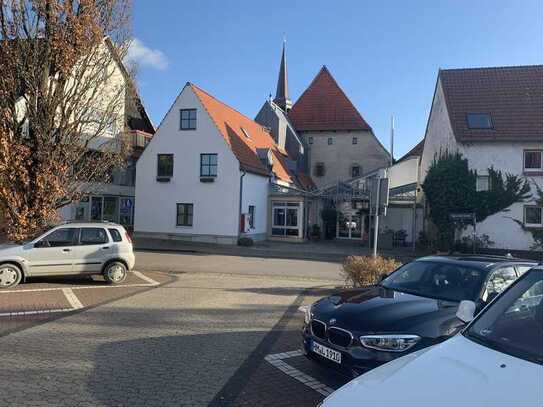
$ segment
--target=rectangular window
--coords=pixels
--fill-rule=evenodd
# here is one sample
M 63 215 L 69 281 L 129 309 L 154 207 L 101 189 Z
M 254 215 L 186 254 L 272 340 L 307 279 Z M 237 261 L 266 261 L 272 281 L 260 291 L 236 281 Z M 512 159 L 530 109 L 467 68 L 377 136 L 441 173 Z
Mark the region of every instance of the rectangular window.
M 524 151 L 524 170 L 527 172 L 534 172 L 543 171 L 543 150 L 532 150 L 530 151 Z
M 181 109 L 180 112 L 180 129 L 183 130 L 195 130 L 196 128 L 197 113 L 196 109 Z
M 272 206 L 273 207 L 272 218 L 272 236 L 288 236 L 299 237 L 301 234 L 301 226 L 299 225 L 298 218 L 300 206 L 298 202 L 274 202 Z
M 251 229 L 255 229 L 255 206 L 251 205 L 250 205 L 248 209 L 249 217 L 249 225 Z
M 490 185 L 489 176 L 487 175 L 479 175 L 481 176 L 477 176 L 476 183 L 476 190 L 479 191 L 487 191 L 490 189 Z
M 177 203 L 177 221 L 176 226 L 193 226 L 193 204 L 187 203 Z
M 323 177 L 325 174 L 325 167 L 324 163 L 317 163 L 315 167 L 315 175 L 319 177 Z
M 361 173 L 361 167 L 358 165 L 353 165 L 351 168 L 351 177 L 354 178 L 359 177 Z
M 526 226 L 533 226 L 538 227 L 543 226 L 542 222 L 543 216 L 543 208 L 536 206 L 524 206 L 524 218 L 525 222 L 524 222 Z
M 157 178 L 171 178 L 173 175 L 174 154 L 157 154 Z
M 314 141 L 312 136 L 309 136 L 308 139 L 308 144 L 313 144 Z
M 72 228 L 62 228 L 56 230 L 49 234 L 38 242 L 35 247 L 41 248 L 42 247 L 58 247 L 73 246 L 77 244 L 77 236 L 80 229 Z
M 333 139 L 334 138 L 330 137 L 328 139 L 328 145 L 332 145 L 333 143 Z
M 95 245 L 107 243 L 109 240 L 106 233 L 105 229 L 101 228 L 82 228 L 80 235 L 80 245 Z
M 217 177 L 218 154 L 200 154 L 200 177 Z
M 357 137 L 353 137 L 352 140 L 352 144 L 355 145 L 357 144 L 358 140 L 358 138 Z
M 493 126 L 490 114 L 486 113 L 467 113 L 467 123 L 469 129 L 492 129 Z
M 114 242 L 121 242 L 122 240 L 122 236 L 120 232 L 117 229 L 111 228 L 108 229 L 110 235 Z

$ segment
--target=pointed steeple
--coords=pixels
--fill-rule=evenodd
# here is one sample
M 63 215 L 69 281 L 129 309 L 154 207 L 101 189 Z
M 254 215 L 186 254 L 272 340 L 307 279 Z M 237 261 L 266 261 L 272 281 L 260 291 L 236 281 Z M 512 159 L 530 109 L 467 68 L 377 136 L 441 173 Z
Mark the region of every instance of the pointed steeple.
M 286 112 L 292 108 L 292 102 L 289 97 L 288 90 L 288 76 L 287 72 L 286 51 L 286 39 L 284 39 L 283 44 L 282 54 L 279 75 L 278 79 L 276 95 L 274 101 L 282 110 Z

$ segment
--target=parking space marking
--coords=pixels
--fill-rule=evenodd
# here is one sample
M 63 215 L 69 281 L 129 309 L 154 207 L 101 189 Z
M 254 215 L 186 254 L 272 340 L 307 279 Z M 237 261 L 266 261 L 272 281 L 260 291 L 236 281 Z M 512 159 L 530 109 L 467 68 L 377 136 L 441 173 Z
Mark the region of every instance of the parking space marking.
M 287 375 L 326 397 L 335 391 L 311 376 L 308 375 L 293 367 L 283 360 L 294 357 L 303 356 L 303 352 L 300 350 L 296 351 L 293 351 L 275 354 L 267 355 L 264 359 L 269 363 Z
M 75 310 L 72 308 L 62 308 L 60 309 L 49 309 L 43 310 L 21 311 L 17 311 L 0 313 L 0 317 L 5 317 L 26 316 L 31 315 L 46 314 L 57 313 L 70 312 Z
M 138 271 L 133 271 L 132 273 L 139 278 L 147 282 L 151 285 L 155 286 L 156 285 L 160 285 L 160 283 L 152 279 Z
M 91 285 L 63 287 L 52 287 L 28 289 L 4 290 L 0 290 L 0 294 L 6 294 L 46 292 L 57 292 L 61 291 L 71 307 L 69 308 L 56 308 L 37 310 L 17 311 L 1 312 L 0 317 L 10 317 L 25 316 L 43 314 L 62 313 L 75 311 L 86 308 L 73 291 L 76 290 L 118 288 L 152 287 L 160 286 L 160 283 L 146 276 L 142 272 L 133 271 L 134 275 L 146 283 L 137 283 L 121 285 Z
M 74 310 L 80 309 L 84 307 L 71 288 L 63 288 L 62 291 L 64 294 L 67 300 Z

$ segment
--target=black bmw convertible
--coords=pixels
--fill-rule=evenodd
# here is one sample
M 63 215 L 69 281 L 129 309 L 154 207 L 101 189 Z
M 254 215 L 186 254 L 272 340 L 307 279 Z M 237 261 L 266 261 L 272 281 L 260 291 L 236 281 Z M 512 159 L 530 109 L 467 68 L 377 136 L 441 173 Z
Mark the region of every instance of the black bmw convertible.
M 434 257 L 422 258 L 402 266 L 374 286 L 341 291 L 319 300 L 311 306 L 304 309 L 303 348 L 307 356 L 319 362 L 335 368 L 351 377 L 355 376 L 405 354 L 441 342 L 458 332 L 465 324 L 455 316 L 461 300 L 473 300 L 480 310 L 495 296 L 537 263 L 506 257 L 477 257 L 473 256 L 455 257 Z

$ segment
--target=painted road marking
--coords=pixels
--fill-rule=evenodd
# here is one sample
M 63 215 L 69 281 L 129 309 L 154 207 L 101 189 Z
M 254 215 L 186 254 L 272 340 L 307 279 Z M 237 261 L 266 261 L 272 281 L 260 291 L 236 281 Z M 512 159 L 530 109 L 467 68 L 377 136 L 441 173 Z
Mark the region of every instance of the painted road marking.
M 5 317 L 24 316 L 31 315 L 44 314 L 57 313 L 70 312 L 75 310 L 72 308 L 63 308 L 61 309 L 51 309 L 43 310 L 21 311 L 16 311 L 10 312 L 0 313 L 0 317 Z
M 74 292 L 74 290 L 94 289 L 117 288 L 144 287 L 158 286 L 160 283 L 150 278 L 139 272 L 132 272 L 139 278 L 147 282 L 145 283 L 141 283 L 121 285 L 110 285 L 88 286 L 76 286 L 67 288 L 57 287 L 31 289 L 9 290 L 0 290 L 0 294 L 26 293 L 31 292 L 38 292 L 61 291 L 63 293 L 71 307 L 72 308 L 47 309 L 43 310 L 13 311 L 0 313 L 0 317 L 9 317 L 33 315 L 70 312 L 85 308 L 85 307 L 77 297 Z
M 133 271 L 132 273 L 139 278 L 147 282 L 145 283 L 137 283 L 121 285 L 107 285 L 85 286 L 70 286 L 69 289 L 74 290 L 86 289 L 117 288 L 142 287 L 146 287 L 160 285 L 160 283 L 146 276 L 140 272 Z M 27 292 L 40 292 L 55 291 L 62 290 L 62 287 L 49 287 L 47 288 L 24 289 L 6 290 L 0 290 L 0 294 L 9 294 Z
M 154 286 L 156 285 L 160 285 L 160 283 L 137 271 L 133 271 L 132 273 L 139 278 L 143 280 L 148 282 L 149 284 Z
M 266 361 L 287 375 L 316 391 L 326 397 L 335 391 L 333 389 L 320 382 L 316 379 L 306 374 L 286 363 L 283 360 L 294 357 L 303 356 L 303 352 L 299 350 L 289 352 L 267 355 L 265 358 Z
M 62 291 L 64 294 L 67 300 L 71 306 L 74 310 L 83 308 L 84 306 L 83 305 L 74 293 L 72 289 L 68 288 L 63 288 Z

